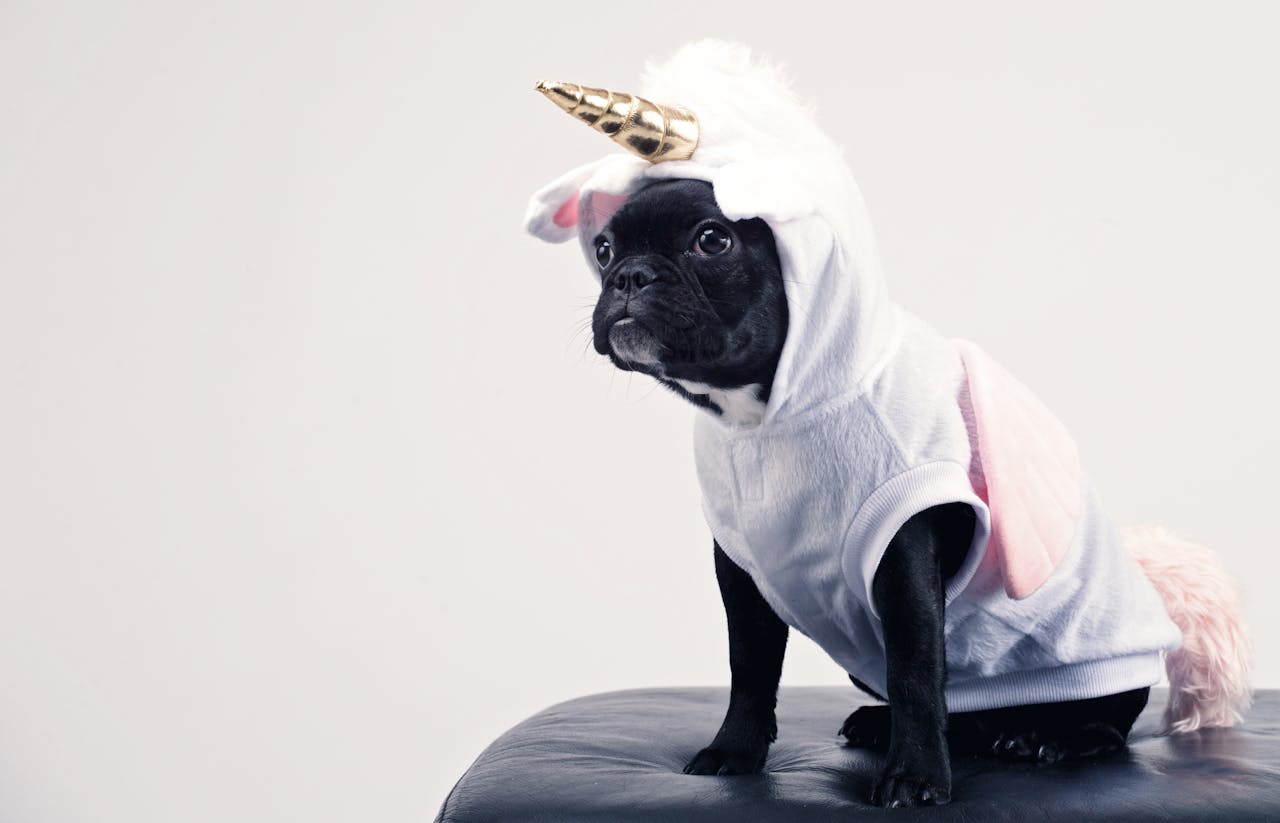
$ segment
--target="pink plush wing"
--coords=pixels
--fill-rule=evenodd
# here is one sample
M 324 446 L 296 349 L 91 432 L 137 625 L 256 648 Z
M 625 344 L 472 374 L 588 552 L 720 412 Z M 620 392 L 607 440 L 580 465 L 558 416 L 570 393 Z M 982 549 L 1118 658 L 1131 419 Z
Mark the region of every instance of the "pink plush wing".
M 1083 504 L 1079 458 L 1073 439 L 1050 411 L 1025 387 L 975 344 L 956 340 L 966 374 L 967 396 L 961 398 L 974 454 L 970 474 L 976 491 L 989 505 L 992 528 L 990 548 L 998 560 L 1008 596 L 1021 600 L 1035 592 L 1054 571 L 1074 539 Z

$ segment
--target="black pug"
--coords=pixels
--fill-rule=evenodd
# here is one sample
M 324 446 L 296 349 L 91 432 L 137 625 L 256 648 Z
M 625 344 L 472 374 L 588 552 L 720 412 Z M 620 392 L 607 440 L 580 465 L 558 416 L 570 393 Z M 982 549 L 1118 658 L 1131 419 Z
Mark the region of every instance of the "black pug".
M 730 222 L 718 209 L 710 184 L 701 181 L 677 179 L 657 182 L 632 195 L 593 242 L 602 288 L 592 319 L 594 347 L 621 369 L 649 374 L 692 403 L 737 422 L 758 421 L 763 414 L 788 328 L 788 309 L 774 236 L 761 218 Z M 1092 699 L 950 714 L 945 704 L 944 585 L 961 566 L 973 538 L 976 517 L 968 504 L 956 503 L 929 508 L 908 520 L 896 533 L 874 577 L 871 590 L 883 624 L 888 694 L 879 695 L 851 675 L 853 683 L 886 705 L 862 707 L 848 717 L 840 731 L 851 745 L 885 751 L 886 763 L 872 790 L 872 803 L 887 806 L 948 803 L 951 795 L 950 750 L 985 751 L 1003 758 L 1050 762 L 1120 749 L 1149 696 L 1147 687 Z M 776 734 L 775 701 L 789 629 L 765 601 L 751 577 L 714 544 L 715 568 L 728 623 L 732 685 L 728 711 L 716 736 L 685 767 L 686 774 L 740 774 L 760 771 Z

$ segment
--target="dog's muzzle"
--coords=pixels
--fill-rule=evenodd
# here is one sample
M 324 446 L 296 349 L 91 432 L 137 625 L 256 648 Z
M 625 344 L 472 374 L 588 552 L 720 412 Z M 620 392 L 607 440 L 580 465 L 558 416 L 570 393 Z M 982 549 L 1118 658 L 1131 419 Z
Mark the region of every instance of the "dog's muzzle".
M 619 359 L 636 365 L 650 365 L 658 363 L 663 347 L 654 334 L 631 317 L 624 317 L 613 324 L 608 335 L 610 348 Z

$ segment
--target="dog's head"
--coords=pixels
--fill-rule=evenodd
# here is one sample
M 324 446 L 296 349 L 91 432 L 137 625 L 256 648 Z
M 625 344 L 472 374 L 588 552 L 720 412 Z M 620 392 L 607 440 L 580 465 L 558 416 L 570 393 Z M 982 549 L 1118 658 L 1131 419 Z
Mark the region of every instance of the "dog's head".
M 787 301 L 774 237 L 763 219 L 729 220 L 717 206 L 711 185 L 699 180 L 673 179 L 654 183 L 631 195 L 592 242 L 602 288 L 592 318 L 595 350 L 609 357 L 618 368 L 650 374 L 695 403 L 717 414 L 737 416 L 739 421 L 757 419 L 767 400 L 788 327 Z

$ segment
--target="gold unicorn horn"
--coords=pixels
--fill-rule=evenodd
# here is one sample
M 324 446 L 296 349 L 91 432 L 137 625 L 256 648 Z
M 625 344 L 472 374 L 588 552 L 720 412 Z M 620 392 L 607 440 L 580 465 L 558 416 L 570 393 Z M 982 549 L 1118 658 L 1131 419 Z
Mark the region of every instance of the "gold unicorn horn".
M 657 104 L 638 96 L 570 83 L 538 81 L 534 88 L 562 109 L 586 123 L 636 155 L 651 162 L 689 159 L 697 146 L 699 134 L 698 122 L 693 113 L 680 106 Z

